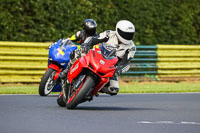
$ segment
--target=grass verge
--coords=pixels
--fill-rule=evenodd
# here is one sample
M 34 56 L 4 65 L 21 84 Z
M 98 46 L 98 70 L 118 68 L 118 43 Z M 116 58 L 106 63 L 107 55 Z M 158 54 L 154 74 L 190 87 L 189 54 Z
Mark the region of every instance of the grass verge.
M 125 83 L 121 82 L 120 85 L 120 93 L 169 93 L 188 92 L 200 92 L 200 82 L 189 82 L 171 83 L 167 83 L 169 82 L 164 83 L 160 82 L 156 82 L 152 83 L 153 82 L 143 83 L 139 83 L 135 82 L 131 83 Z M 23 84 L 8 84 L 4 85 L 0 85 L 0 94 L 38 94 L 38 89 L 39 85 L 37 84 L 29 84 L 31 85 Z M 56 94 L 55 92 L 54 94 Z
M 193 82 L 195 83 L 190 82 L 174 83 L 161 83 L 157 82 L 159 83 L 138 83 L 123 85 L 120 86 L 120 92 L 123 93 L 172 93 L 189 92 L 200 92 L 200 83 L 198 82 Z

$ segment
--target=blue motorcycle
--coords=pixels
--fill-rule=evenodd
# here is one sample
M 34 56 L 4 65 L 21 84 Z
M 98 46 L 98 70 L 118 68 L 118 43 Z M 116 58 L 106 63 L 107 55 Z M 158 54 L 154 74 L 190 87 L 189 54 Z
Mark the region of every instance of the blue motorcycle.
M 56 83 L 54 82 L 58 77 L 60 72 L 67 67 L 67 65 L 70 60 L 70 56 L 71 52 L 77 49 L 79 47 L 70 40 L 67 39 L 63 40 L 61 39 L 49 46 L 48 64 L 48 69 L 47 67 L 46 71 L 41 79 L 41 81 L 39 87 L 39 92 L 40 96 L 45 96 L 49 95 L 51 91 L 53 92 L 57 92 L 61 91 L 61 85 L 60 83 Z

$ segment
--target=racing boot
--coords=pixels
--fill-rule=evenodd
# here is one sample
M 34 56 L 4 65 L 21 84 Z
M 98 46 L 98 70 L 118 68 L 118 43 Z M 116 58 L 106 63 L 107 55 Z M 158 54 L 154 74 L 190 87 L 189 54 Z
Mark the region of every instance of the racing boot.
M 119 88 L 111 87 L 105 87 L 101 89 L 100 92 L 104 93 L 109 94 L 112 96 L 117 95 L 119 91 Z
M 66 68 L 67 69 L 65 69 L 61 72 L 60 73 L 58 77 L 59 78 L 62 80 L 68 77 L 67 76 L 67 75 L 72 65 L 72 64 L 73 63 L 69 62 Z
M 110 82 L 104 86 L 105 87 L 101 89 L 100 92 L 104 93 L 109 94 L 112 96 L 117 95 L 119 91 L 119 87 L 118 78 L 114 76 L 115 77 L 110 78 Z
M 72 51 L 72 53 L 70 55 L 70 59 L 71 59 L 68 64 L 66 68 L 67 69 L 65 69 L 59 74 L 59 78 L 61 79 L 65 79 L 66 78 L 71 67 L 77 59 L 81 57 L 81 55 L 80 50 L 74 50 L 76 51 Z
M 61 72 L 59 74 L 57 78 L 58 79 L 55 79 L 53 83 L 56 85 L 56 84 L 61 83 L 62 85 L 62 79 L 63 81 L 66 77 L 67 79 L 67 75 L 69 71 L 70 65 L 69 67 L 67 66 L 68 67 Z
M 55 86 L 56 84 L 61 83 L 61 87 L 63 91 L 63 87 L 64 83 L 63 85 L 64 81 L 65 81 L 69 82 L 68 81 L 67 75 L 71 67 L 71 66 L 70 62 L 67 67 L 66 66 L 66 70 L 65 68 L 61 73 L 60 71 L 58 78 L 55 80 L 54 81 Z

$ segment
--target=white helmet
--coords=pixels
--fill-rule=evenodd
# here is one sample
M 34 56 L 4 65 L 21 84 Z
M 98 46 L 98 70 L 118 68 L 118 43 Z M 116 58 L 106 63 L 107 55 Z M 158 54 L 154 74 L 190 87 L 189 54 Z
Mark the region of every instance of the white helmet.
M 126 20 L 122 20 L 118 22 L 116 26 L 116 33 L 118 38 L 122 43 L 126 44 L 131 43 L 129 42 L 133 39 L 135 31 L 135 27 L 130 21 Z

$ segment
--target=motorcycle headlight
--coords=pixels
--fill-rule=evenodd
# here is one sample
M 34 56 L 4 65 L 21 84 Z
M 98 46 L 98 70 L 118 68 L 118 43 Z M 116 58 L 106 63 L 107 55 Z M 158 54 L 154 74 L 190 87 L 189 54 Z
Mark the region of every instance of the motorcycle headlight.
M 63 66 L 67 63 L 61 63 L 62 67 Z

